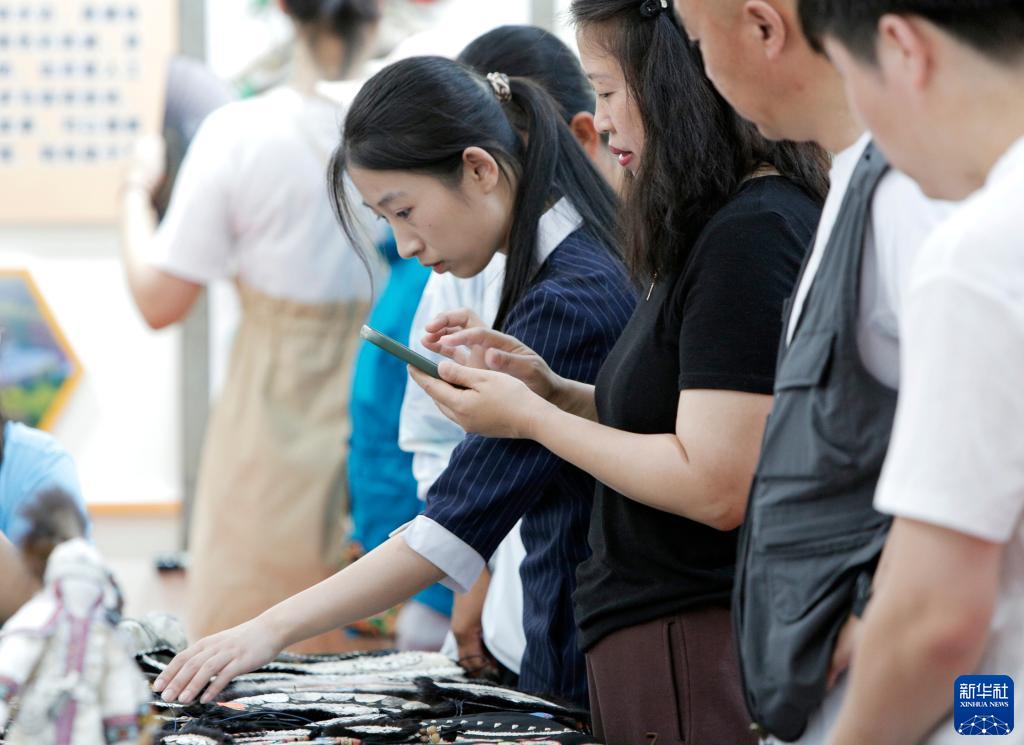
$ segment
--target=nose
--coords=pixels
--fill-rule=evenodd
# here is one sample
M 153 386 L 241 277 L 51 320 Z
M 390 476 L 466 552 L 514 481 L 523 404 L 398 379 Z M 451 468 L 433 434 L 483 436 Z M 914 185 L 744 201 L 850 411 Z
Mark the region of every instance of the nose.
M 409 231 L 405 230 L 394 230 L 397 249 L 400 256 L 404 259 L 411 259 L 424 251 L 424 243 L 416 236 Z
M 606 105 L 599 97 L 595 108 L 594 123 L 597 130 L 601 135 L 611 134 L 615 131 L 611 118 L 608 113 Z

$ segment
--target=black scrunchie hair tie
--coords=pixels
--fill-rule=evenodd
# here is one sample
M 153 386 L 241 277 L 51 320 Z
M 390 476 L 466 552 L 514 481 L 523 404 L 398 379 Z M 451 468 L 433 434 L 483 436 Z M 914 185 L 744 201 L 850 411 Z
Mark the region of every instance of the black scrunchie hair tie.
M 668 0 L 644 0 L 640 7 L 640 12 L 643 17 L 648 19 L 655 18 L 668 9 L 669 5 Z

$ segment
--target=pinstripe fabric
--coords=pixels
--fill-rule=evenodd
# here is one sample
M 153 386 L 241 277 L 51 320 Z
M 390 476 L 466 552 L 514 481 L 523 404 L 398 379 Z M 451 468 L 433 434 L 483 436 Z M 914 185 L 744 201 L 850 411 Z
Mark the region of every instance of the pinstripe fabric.
M 425 515 L 456 535 L 484 557 L 489 557 L 519 518 L 523 516 L 522 537 L 528 554 L 520 569 L 524 588 L 524 628 L 527 641 L 519 684 L 525 690 L 556 695 L 582 704 L 586 703 L 586 673 L 582 654 L 578 650 L 571 598 L 575 585 L 575 567 L 589 555 L 587 536 L 594 486 L 593 479 L 532 441 L 491 439 L 470 435 L 455 449 L 449 466 L 428 493 Z M 537 351 L 560 376 L 591 383 L 632 313 L 636 298 L 622 267 L 582 231 L 575 231 L 551 254 L 522 300 L 511 311 L 504 330 Z

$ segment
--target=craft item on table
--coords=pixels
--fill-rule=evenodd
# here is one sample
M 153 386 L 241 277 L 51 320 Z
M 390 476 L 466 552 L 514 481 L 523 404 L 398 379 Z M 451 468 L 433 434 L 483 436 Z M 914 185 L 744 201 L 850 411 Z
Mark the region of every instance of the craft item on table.
M 424 701 L 439 700 L 458 701 L 461 706 L 473 704 L 486 709 L 503 709 L 515 711 L 540 712 L 564 718 L 585 721 L 589 718 L 586 711 L 568 707 L 534 695 L 503 687 L 495 683 L 436 680 L 421 678 L 416 681 L 420 691 L 419 695 Z
M 548 739 L 555 738 L 570 738 L 566 742 L 589 742 L 593 740 L 576 729 L 546 717 L 536 715 L 503 713 L 501 714 L 481 714 L 473 716 L 432 721 L 425 724 L 421 734 L 437 742 L 454 742 L 477 741 L 489 743 L 513 741 L 520 741 L 526 738 Z
M 586 714 L 546 699 L 497 686 L 467 681 L 464 671 L 440 655 L 414 652 L 376 652 L 319 656 L 284 655 L 252 674 L 235 679 L 212 703 L 183 705 L 158 701 L 154 704 L 164 725 L 157 742 L 172 745 L 307 743 L 333 744 L 346 743 L 496 743 L 579 745 L 594 743 L 585 732 Z M 142 667 L 151 677 L 163 670 L 173 655 L 169 650 L 150 650 L 137 656 Z
M 0 730 L 11 720 L 5 739 L 6 745 L 135 745 L 140 735 L 141 719 L 153 695 L 115 628 L 121 612 L 121 593 L 97 550 L 80 536 L 84 524 L 73 501 L 60 491 L 42 494 L 26 512 L 32 527 L 23 542 L 24 550 L 38 562 L 46 555 L 42 590 L 10 619 L 0 632 Z
M 118 625 L 118 630 L 125 639 L 130 641 L 133 653 L 136 655 L 154 650 L 167 650 L 177 653 L 183 651 L 188 645 L 184 624 L 175 616 L 166 613 L 150 612 L 140 619 L 125 618 Z

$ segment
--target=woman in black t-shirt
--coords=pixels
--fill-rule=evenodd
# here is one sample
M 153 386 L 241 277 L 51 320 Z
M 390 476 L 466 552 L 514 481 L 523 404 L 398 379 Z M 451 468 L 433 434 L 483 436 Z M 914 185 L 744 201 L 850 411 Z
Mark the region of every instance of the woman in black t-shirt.
M 573 0 L 583 65 L 598 93 L 596 120 L 629 176 L 622 222 L 628 261 L 642 290 L 639 305 L 592 387 L 553 375 L 539 357 L 513 338 L 471 325 L 458 311 L 436 319 L 425 342 L 470 367 L 442 364 L 443 382 L 415 376 L 447 413 L 468 430 L 491 436 L 532 438 L 598 479 L 589 535 L 593 556 L 579 566 L 576 615 L 586 655 L 596 736 L 611 744 L 656 741 L 720 745 L 753 742 L 742 697 L 729 613 L 738 526 L 742 520 L 771 398 L 782 311 L 816 227 L 827 186 L 827 156 L 816 146 L 768 143 L 723 102 L 704 75 L 699 55 L 658 0 Z

